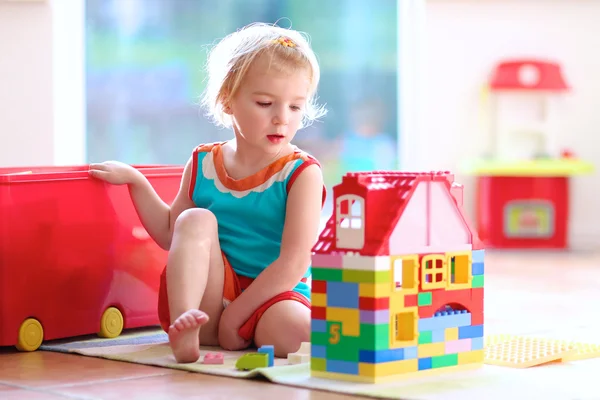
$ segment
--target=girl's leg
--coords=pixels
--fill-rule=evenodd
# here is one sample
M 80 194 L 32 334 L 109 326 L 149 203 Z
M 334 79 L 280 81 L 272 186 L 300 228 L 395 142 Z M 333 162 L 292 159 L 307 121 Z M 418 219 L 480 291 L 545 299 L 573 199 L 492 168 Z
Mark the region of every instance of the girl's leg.
M 217 221 L 213 213 L 205 209 L 195 208 L 184 211 L 176 220 L 167 264 L 166 279 L 171 325 L 169 329 L 169 341 L 177 362 L 183 363 L 196 362 L 200 355 L 200 341 L 206 345 L 217 345 L 219 320 L 223 310 L 224 265 L 218 238 Z
M 310 341 L 311 319 L 311 310 L 303 304 L 294 300 L 285 300 L 274 304 L 266 310 L 258 322 L 255 332 L 254 340 L 257 347 L 264 345 L 274 345 L 275 356 L 285 358 L 289 353 L 293 353 L 299 350 L 301 343 Z

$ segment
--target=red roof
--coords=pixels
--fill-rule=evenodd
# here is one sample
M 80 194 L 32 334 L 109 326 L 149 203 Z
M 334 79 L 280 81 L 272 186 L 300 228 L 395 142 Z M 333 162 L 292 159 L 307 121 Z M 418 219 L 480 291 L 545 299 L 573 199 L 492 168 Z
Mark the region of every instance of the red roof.
M 327 222 L 316 243 L 313 248 L 313 252 L 317 254 L 346 253 L 355 251 L 363 255 L 389 255 L 389 238 L 400 219 L 414 191 L 421 181 L 445 181 L 450 192 L 456 197 L 451 188 L 454 178 L 453 174 L 446 172 L 426 172 L 422 173 L 406 172 L 387 172 L 375 171 L 367 172 L 348 173 L 343 178 L 342 183 L 333 188 L 334 205 L 338 197 L 347 194 L 355 194 L 365 198 L 365 244 L 361 250 L 337 249 L 335 245 L 335 232 L 336 226 L 335 205 L 333 214 Z M 461 198 L 455 200 L 464 219 Z M 477 235 L 473 235 L 473 242 L 478 241 Z M 469 229 L 473 232 L 469 224 Z
M 490 82 L 490 88 L 495 91 L 506 90 L 556 91 L 567 91 L 569 88 L 563 77 L 560 64 L 554 62 L 531 59 L 523 59 L 521 60 L 508 60 L 499 63 L 494 70 Z

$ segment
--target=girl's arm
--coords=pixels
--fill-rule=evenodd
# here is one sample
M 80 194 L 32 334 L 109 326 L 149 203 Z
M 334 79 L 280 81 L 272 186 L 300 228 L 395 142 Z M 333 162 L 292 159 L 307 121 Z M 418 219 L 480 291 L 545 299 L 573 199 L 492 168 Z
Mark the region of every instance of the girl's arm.
M 321 168 L 317 165 L 312 165 L 302 171 L 292 186 L 288 195 L 286 215 L 279 258 L 266 268 L 238 298 L 228 306 L 234 308 L 228 312 L 235 314 L 234 318 L 241 324 L 245 321 L 265 302 L 279 294 L 293 289 L 303 277 L 311 261 L 312 248 L 317 239 L 322 207 L 323 195 L 323 179 Z
M 191 157 L 186 164 L 182 177 L 179 191 L 173 202 L 170 206 L 164 202 L 156 192 L 148 180 L 139 170 L 135 170 L 135 176 L 128 185 L 130 194 L 135 208 L 142 224 L 148 233 L 159 246 L 165 250 L 169 250 L 171 242 L 174 223 L 179 215 L 187 209 L 194 207 L 194 203 L 188 196 L 188 191 L 192 172 L 191 169 Z
M 155 242 L 163 249 L 169 250 L 171 242 L 174 223 L 179 215 L 185 210 L 195 206 L 193 202 L 189 197 L 188 191 L 192 173 L 192 158 L 190 158 L 185 166 L 178 194 L 170 206 L 164 202 L 156 192 L 146 177 L 137 169 L 129 165 L 120 162 L 110 161 L 102 163 L 89 165 L 89 175 L 95 178 L 116 185 L 122 185 L 127 184 L 134 206 L 143 226 Z

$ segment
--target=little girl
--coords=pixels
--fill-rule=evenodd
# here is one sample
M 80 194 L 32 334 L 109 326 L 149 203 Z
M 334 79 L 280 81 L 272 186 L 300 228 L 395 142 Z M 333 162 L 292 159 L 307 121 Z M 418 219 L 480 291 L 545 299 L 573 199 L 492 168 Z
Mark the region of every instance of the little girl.
M 199 345 L 218 345 L 227 350 L 238 350 L 250 346 L 273 345 L 278 358 L 299 350 L 301 342 L 310 340 L 310 290 L 306 282 L 310 272 L 311 249 L 317 237 L 321 210 L 326 195 L 320 165 L 315 159 L 291 144 L 297 130 L 326 112 L 315 104 L 320 71 L 315 55 L 302 33 L 264 24 L 252 24 L 224 38 L 211 52 L 208 59 L 208 83 L 203 101 L 217 125 L 233 129 L 234 138 L 228 141 L 200 145 L 194 149 L 185 167 L 179 192 L 170 206 L 163 202 L 143 175 L 133 167 L 119 162 L 107 162 L 90 165 L 90 175 L 113 184 L 127 184 L 141 222 L 152 238 L 163 248 L 169 251 L 167 265 L 161 277 L 158 310 L 161 323 L 168 336 L 176 361 L 182 363 L 196 362 L 200 357 Z

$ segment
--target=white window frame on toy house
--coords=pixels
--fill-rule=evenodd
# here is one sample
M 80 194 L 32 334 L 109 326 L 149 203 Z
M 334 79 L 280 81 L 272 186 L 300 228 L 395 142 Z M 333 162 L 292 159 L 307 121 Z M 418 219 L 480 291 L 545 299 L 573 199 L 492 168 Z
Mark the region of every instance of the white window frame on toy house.
M 421 262 L 421 287 L 426 290 L 431 289 L 438 289 L 446 287 L 447 275 L 447 267 L 446 256 L 443 254 L 429 254 L 422 257 Z M 441 274 L 441 281 L 436 281 L 436 275 Z M 426 268 L 428 262 L 432 262 L 432 268 Z M 431 282 L 427 281 L 427 276 L 431 276 Z
M 391 287 L 392 292 L 401 292 L 404 294 L 414 294 L 418 292 L 419 288 L 419 262 L 418 255 L 394 256 L 390 257 L 391 268 L 392 272 Z
M 365 206 L 363 197 L 355 195 L 350 194 L 337 197 L 335 210 L 336 216 L 336 247 L 348 249 L 362 249 L 365 242 Z M 348 201 L 347 213 L 342 213 L 341 206 L 344 201 Z M 359 213 L 355 214 L 356 210 Z

